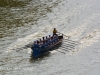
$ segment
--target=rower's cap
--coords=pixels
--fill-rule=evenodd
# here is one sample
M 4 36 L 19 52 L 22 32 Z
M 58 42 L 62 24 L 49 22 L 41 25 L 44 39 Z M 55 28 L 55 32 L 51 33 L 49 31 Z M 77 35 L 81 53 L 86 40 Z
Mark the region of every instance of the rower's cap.
M 51 37 L 51 35 L 48 36 Z

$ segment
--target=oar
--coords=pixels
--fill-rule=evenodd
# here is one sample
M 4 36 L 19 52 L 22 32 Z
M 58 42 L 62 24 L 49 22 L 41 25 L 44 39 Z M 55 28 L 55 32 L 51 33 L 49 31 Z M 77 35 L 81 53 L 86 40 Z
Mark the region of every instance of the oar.
M 67 46 L 65 45 L 60 47 L 65 48 L 72 48 L 76 46 L 72 46 L 68 45 Z
M 58 48 L 65 51 L 68 51 L 73 49 L 68 49 Z
M 60 47 L 76 47 L 73 45 L 63 45 Z
M 68 42 L 71 41 L 69 42 L 80 43 L 78 41 L 68 40 L 70 39 L 64 39 L 64 42 Z
M 75 43 L 63 43 L 60 45 L 78 45 Z
M 71 50 L 70 49 L 58 48 L 65 51 Z
M 70 37 L 65 35 L 65 34 L 58 32 L 56 32 L 62 34 L 67 37 L 68 37 L 69 40 Z
M 17 52 L 24 49 L 31 48 L 33 44 L 34 43 L 31 43 L 24 46 L 24 47 L 12 49 L 12 50 L 16 50 Z
M 65 52 L 60 51 L 57 49 L 54 50 L 57 51 L 61 53 L 66 54 Z
M 62 43 L 62 45 L 65 44 L 76 45 L 78 45 L 78 43 L 70 42 L 65 42 L 67 43 Z
M 74 49 L 76 47 L 61 47 L 59 48 L 68 49 Z

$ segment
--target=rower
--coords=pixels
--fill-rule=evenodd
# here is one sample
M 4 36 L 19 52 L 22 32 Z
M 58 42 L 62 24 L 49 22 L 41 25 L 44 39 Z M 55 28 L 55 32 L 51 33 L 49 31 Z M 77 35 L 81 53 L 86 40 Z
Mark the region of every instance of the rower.
M 46 41 L 46 45 L 51 46 L 52 45 L 52 41 L 51 38 L 48 38 Z
M 54 44 L 53 39 L 53 37 L 51 37 L 50 40 L 50 45 L 53 45 Z
M 43 38 L 43 43 L 45 40 L 43 36 Z
M 57 43 L 58 41 L 58 36 L 54 35 L 52 38 L 54 39 L 52 39 L 53 45 Z
M 45 42 L 44 40 L 42 45 L 41 43 L 41 48 L 45 48 Z
M 45 42 L 45 47 L 48 47 L 49 46 L 48 42 L 48 38 Z
M 46 35 L 46 40 L 48 38 Z
M 41 38 L 40 37 L 40 42 L 42 42 Z
M 36 50 L 39 48 L 39 43 L 38 45 L 39 42 L 34 41 L 34 46 L 33 46 L 35 51 Z
M 54 38 L 57 43 L 58 40 L 58 36 L 55 35 Z
M 51 38 L 51 35 L 49 35 L 49 38 Z

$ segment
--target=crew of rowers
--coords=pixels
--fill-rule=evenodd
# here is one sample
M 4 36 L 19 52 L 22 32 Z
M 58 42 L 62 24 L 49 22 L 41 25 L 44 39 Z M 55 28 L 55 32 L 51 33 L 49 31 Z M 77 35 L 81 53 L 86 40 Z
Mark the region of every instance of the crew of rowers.
M 57 43 L 59 40 L 57 35 L 52 36 L 51 38 L 50 34 L 47 38 L 47 36 L 42 38 L 42 40 L 40 39 L 36 41 L 34 41 L 34 47 L 36 48 L 40 48 L 38 47 L 44 48 L 48 46 L 51 46 L 57 44 Z
M 57 31 L 55 27 L 53 30 L 53 36 L 50 36 L 50 34 L 47 38 L 47 36 L 42 38 L 42 41 L 41 39 L 36 41 L 34 41 L 34 48 L 41 48 L 39 47 L 44 48 L 48 46 L 52 46 L 56 44 L 58 44 L 56 43 L 60 40 L 59 39 L 56 33 L 57 33 Z

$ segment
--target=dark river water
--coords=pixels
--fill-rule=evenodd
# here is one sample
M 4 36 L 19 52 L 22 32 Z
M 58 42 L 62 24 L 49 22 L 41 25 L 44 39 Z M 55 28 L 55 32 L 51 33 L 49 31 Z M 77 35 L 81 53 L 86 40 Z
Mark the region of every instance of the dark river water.
M 6 37 L 9 36 L 13 36 L 16 31 L 12 30 L 13 29 L 18 27 L 25 26 L 25 24 L 27 24 L 31 22 L 32 23 L 34 24 L 32 25 L 36 24 L 37 20 L 41 18 L 42 17 L 44 17 L 46 13 L 51 12 L 53 11 L 51 10 L 52 8 L 53 7 L 57 5 L 57 2 L 54 3 L 54 5 L 51 0 L 45 1 L 47 0 L 42 1 L 40 0 L 36 1 L 38 0 L 31 0 L 27 1 L 29 0 L 23 1 L 25 0 L 21 1 L 20 0 L 18 1 L 19 0 L 14 1 L 12 0 L 4 1 L 2 0 L 1 3 L 0 12 L 1 10 L 0 15 L 0 38 Z M 47 3 L 48 3 L 51 2 L 52 4 L 50 7 Z

